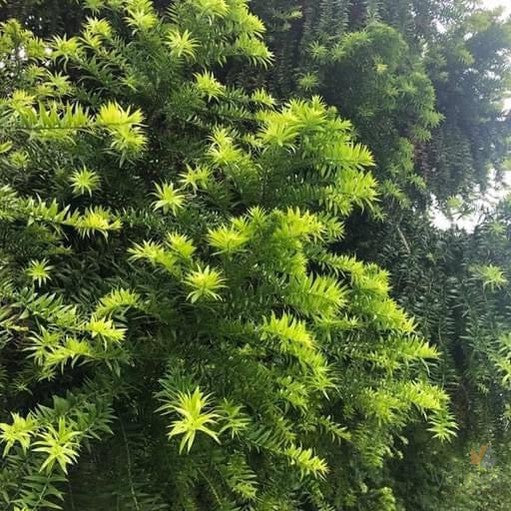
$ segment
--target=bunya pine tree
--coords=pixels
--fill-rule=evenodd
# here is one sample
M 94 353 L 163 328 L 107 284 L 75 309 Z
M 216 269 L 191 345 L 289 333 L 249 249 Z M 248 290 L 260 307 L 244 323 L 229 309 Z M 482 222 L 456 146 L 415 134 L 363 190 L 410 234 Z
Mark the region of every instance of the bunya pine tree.
M 390 296 L 389 276 L 383 269 L 332 249 L 344 235 L 344 222 L 355 210 L 377 211 L 380 189 L 370 170 L 375 163 L 369 150 L 356 142 L 354 128 L 320 98 L 276 100 L 263 88 L 236 87 L 221 80 L 229 66 L 269 66 L 273 57 L 263 41 L 264 24 L 248 10 L 246 0 L 180 0 L 162 14 L 147 0 L 86 0 L 83 27 L 77 35 L 56 34 L 41 40 L 16 19 L 2 24 L 0 40 L 3 86 L 0 107 L 0 357 L 1 439 L 0 498 L 7 511 L 74 510 L 274 510 L 395 509 L 396 501 L 383 476 L 384 460 L 400 456 L 406 440 L 401 433 L 412 421 L 426 422 L 432 443 L 449 439 L 456 432 L 446 391 L 428 377 L 441 354 L 416 333 L 415 323 Z

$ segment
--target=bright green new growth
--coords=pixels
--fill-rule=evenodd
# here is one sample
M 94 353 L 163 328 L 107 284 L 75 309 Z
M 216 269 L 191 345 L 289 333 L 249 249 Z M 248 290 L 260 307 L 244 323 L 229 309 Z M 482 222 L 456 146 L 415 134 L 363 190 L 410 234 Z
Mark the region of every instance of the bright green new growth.
M 196 433 L 201 432 L 211 437 L 218 443 L 220 443 L 218 436 L 208 425 L 212 425 L 216 423 L 216 419 L 219 415 L 212 412 L 203 412 L 203 408 L 207 406 L 208 402 L 208 397 L 203 395 L 198 387 L 192 394 L 188 393 L 181 393 L 170 400 L 168 404 L 163 405 L 159 410 L 166 414 L 174 412 L 181 416 L 181 419 L 174 421 L 168 434 L 169 438 L 183 434 L 179 449 L 180 453 L 186 448 L 189 453 L 193 445 Z

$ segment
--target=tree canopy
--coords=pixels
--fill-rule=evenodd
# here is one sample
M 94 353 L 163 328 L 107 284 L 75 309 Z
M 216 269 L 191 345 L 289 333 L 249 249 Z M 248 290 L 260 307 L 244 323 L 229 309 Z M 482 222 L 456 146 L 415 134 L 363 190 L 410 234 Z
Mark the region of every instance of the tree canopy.
M 437 228 L 432 220 L 432 206 L 446 210 L 472 201 L 501 180 L 508 163 L 510 121 L 503 107 L 510 81 L 511 22 L 470 2 L 449 1 L 245 0 L 95 0 L 60 2 L 40 0 L 0 5 L 0 330 L 0 500 L 7 511 L 79 510 L 168 511 L 369 511 L 509 509 L 510 489 L 509 433 L 511 374 L 511 197 L 484 211 L 473 231 Z

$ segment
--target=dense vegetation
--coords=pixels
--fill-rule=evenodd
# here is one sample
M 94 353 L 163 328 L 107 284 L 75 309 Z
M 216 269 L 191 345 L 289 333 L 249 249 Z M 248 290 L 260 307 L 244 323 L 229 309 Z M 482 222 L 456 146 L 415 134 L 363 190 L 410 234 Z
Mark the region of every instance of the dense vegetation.
M 511 23 L 498 11 L 485 11 L 469 0 L 160 0 L 0 1 L 0 508 L 9 511 L 78 510 L 159 511 L 303 511 L 508 510 L 511 503 L 510 399 L 511 389 L 511 197 L 483 210 L 471 230 L 435 228 L 434 210 L 453 216 L 470 212 L 475 199 L 500 183 L 510 161 L 511 119 L 502 108 L 511 82 Z

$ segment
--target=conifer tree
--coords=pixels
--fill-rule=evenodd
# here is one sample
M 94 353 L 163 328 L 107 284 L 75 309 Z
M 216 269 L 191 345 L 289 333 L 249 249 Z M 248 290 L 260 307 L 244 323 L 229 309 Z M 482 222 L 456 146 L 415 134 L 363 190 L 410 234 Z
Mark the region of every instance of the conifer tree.
M 427 421 L 433 442 L 447 440 L 456 432 L 445 390 L 430 382 L 428 373 L 439 358 L 439 351 L 416 335 L 414 321 L 391 299 L 388 274 L 377 266 L 331 249 L 344 235 L 344 222 L 355 210 L 378 211 L 379 187 L 370 170 L 375 163 L 369 150 L 356 142 L 353 126 L 318 97 L 277 102 L 263 88 L 238 88 L 221 80 L 227 66 L 269 66 L 273 57 L 262 40 L 265 25 L 249 11 L 245 0 L 180 0 L 161 15 L 149 0 L 87 0 L 81 33 L 39 39 L 16 19 L 2 24 L 0 46 L 6 79 L 0 106 L 0 396 L 2 400 L 0 490 L 3 508 L 10 511 L 38 511 L 47 509 L 202 510 L 395 509 L 395 498 L 381 477 L 385 459 L 400 455 L 403 428 L 412 421 Z
M 508 161 L 510 126 L 508 116 L 502 114 L 503 102 L 509 88 L 511 35 L 510 22 L 502 18 L 502 9 L 486 11 L 473 2 L 442 0 L 397 1 L 393 0 L 326 0 L 312 3 L 301 0 L 280 0 L 269 2 L 255 0 L 254 7 L 271 29 L 270 45 L 277 57 L 277 70 L 267 74 L 267 79 L 277 96 L 299 93 L 305 97 L 319 93 L 355 125 L 363 142 L 372 149 L 376 164 L 375 174 L 382 182 L 382 194 L 393 208 L 424 207 L 436 200 L 443 206 L 451 196 L 471 197 L 485 189 L 492 180 L 492 170 L 505 170 Z
M 423 509 L 483 509 L 492 503 L 496 509 L 506 509 L 508 500 L 499 489 L 509 477 L 509 352 L 508 339 L 511 323 L 509 312 L 509 248 L 510 204 L 508 197 L 494 209 L 489 208 L 472 233 L 455 227 L 445 232 L 433 229 L 424 218 L 413 218 L 405 222 L 401 233 L 390 226 L 382 232 L 380 242 L 384 239 L 389 243 L 382 252 L 379 262 L 393 268 L 396 285 L 394 292 L 403 307 L 415 315 L 421 335 L 433 342 L 442 353 L 442 360 L 431 373 L 433 380 L 441 381 L 450 394 L 458 428 L 456 440 L 449 446 L 432 450 L 425 428 L 419 425 L 406 431 L 409 442 L 402 461 L 391 461 L 389 480 L 393 481 L 398 501 L 404 502 L 405 509 L 416 507 Z M 481 466 L 471 463 L 471 452 L 478 453 L 483 446 L 489 446 L 491 453 Z M 492 502 L 491 492 L 500 495 L 499 504 Z

